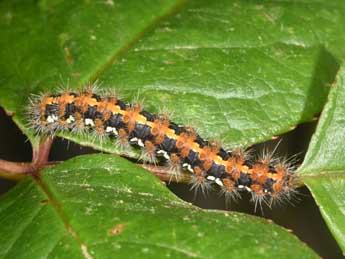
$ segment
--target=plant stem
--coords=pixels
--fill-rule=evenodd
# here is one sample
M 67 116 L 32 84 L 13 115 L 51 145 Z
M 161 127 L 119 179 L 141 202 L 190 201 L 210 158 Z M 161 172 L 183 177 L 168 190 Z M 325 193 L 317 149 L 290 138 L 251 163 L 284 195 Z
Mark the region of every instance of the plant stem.
M 36 147 L 38 148 L 33 148 L 32 162 L 13 162 L 4 160 L 0 160 L 0 177 L 3 178 L 16 181 L 23 179 L 25 176 L 30 175 L 35 177 L 39 171 L 47 167 L 60 163 L 61 162 L 48 162 L 49 155 L 53 139 L 52 137 L 41 138 L 40 144 Z M 171 172 L 165 167 L 145 164 L 141 164 L 140 166 L 149 171 L 155 175 L 161 180 L 165 182 L 169 182 L 189 183 L 191 175 L 183 172 L 178 175 L 176 175 Z
M 8 179 L 17 181 L 23 179 L 25 176 L 30 175 L 35 176 L 41 169 L 52 165 L 57 163 L 53 162 L 48 162 L 48 158 L 53 140 L 51 137 L 42 138 L 39 145 L 38 145 L 37 149 L 33 148 L 32 162 L 13 162 L 4 160 L 0 160 L 0 177 Z
M 191 174 L 183 172 L 181 172 L 177 175 L 171 172 L 165 167 L 161 166 L 157 166 L 148 164 L 141 164 L 140 166 L 145 169 L 149 171 L 155 175 L 161 180 L 168 183 L 172 182 L 185 183 L 189 183 L 191 179 Z

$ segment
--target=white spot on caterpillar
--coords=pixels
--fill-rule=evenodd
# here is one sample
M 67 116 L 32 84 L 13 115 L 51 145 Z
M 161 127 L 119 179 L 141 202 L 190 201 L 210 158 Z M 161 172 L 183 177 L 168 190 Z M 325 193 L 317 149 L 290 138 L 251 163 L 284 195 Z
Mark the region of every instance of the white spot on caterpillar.
M 216 184 L 220 186 L 223 186 L 223 182 L 219 179 L 221 178 L 216 178 L 215 181 Z
M 71 115 L 69 115 L 69 116 L 66 120 L 67 123 L 69 124 L 75 121 L 74 117 Z
M 58 120 L 58 117 L 57 116 L 53 114 L 53 115 L 48 116 L 47 118 L 47 122 L 49 123 L 53 123 Z
M 130 139 L 130 142 L 135 143 L 136 143 L 138 142 L 138 138 L 134 137 L 135 138 Z
M 168 154 L 165 150 L 160 150 L 156 153 L 158 154 L 162 154 L 163 156 L 166 160 L 170 160 L 170 156 Z
M 108 126 L 106 128 L 106 132 L 109 133 L 115 133 L 113 134 L 118 135 L 118 130 L 117 132 L 116 128 Z
M 252 189 L 246 186 L 247 187 L 245 187 L 248 192 L 251 192 L 252 190 Z
M 138 146 L 143 147 L 145 146 L 141 139 L 138 139 L 138 143 L 137 141 Z
M 91 126 L 95 126 L 95 125 L 92 119 L 86 118 L 85 120 L 85 124 L 86 126 L 90 125 Z
M 49 123 L 53 123 L 54 122 L 54 118 L 53 120 L 52 116 L 48 116 L 47 119 L 48 124 Z
M 186 163 L 185 163 L 181 166 L 185 169 L 186 169 L 192 173 L 194 173 L 194 172 L 190 164 Z
M 238 186 L 239 189 L 243 189 L 244 187 L 244 185 L 238 185 Z
M 213 176 L 207 176 L 207 180 L 214 181 L 215 181 L 216 178 Z
M 141 147 L 145 147 L 145 146 L 141 139 L 139 139 L 135 137 L 131 139 L 130 138 L 130 142 L 134 143 Z

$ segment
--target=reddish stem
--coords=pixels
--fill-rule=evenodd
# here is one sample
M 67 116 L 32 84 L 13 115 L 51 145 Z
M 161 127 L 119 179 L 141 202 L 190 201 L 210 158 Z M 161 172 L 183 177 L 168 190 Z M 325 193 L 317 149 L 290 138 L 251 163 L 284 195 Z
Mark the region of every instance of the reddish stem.
M 53 140 L 50 136 L 47 138 L 43 138 L 39 144 L 38 148 L 33 150 L 32 162 L 15 162 L 0 160 L 0 177 L 6 178 L 12 180 L 19 180 L 26 176 L 26 175 L 30 175 L 35 176 L 39 170 L 46 167 L 56 163 L 52 162 L 48 162 L 48 158 L 49 156 L 50 150 Z
M 34 149 L 33 152 L 32 159 L 32 163 L 40 165 L 40 164 L 44 164 L 48 162 L 49 155 L 52 143 L 53 143 L 53 138 L 49 136 L 50 137 L 44 138 L 42 139 L 38 147 L 38 149 Z
M 40 170 L 46 167 L 54 165 L 60 162 L 48 162 L 40 164 L 35 164 L 31 162 L 13 162 L 4 160 L 0 160 L 0 177 L 11 180 L 16 180 L 14 181 L 20 180 L 26 176 L 29 175 L 34 175 Z
M 2 160 L 0 160 L 0 171 L 9 172 L 7 173 L 14 174 L 29 174 L 34 170 L 34 166 L 31 162 L 27 163 L 21 162 L 13 162 Z
M 189 183 L 191 179 L 191 174 L 181 172 L 177 175 L 174 174 L 168 170 L 167 169 L 167 168 L 162 166 L 158 166 L 147 164 L 141 164 L 140 166 L 145 169 L 156 175 L 160 180 L 167 182 Z
M 38 146 L 38 148 L 33 150 L 32 162 L 13 162 L 2 160 L 0 160 L 0 177 L 1 177 L 13 180 L 19 180 L 28 175 L 36 176 L 37 173 L 42 169 L 49 166 L 54 165 L 61 162 L 48 162 L 48 158 L 53 140 L 52 136 L 51 137 L 43 138 Z M 185 173 L 181 173 L 177 176 L 172 173 L 168 171 L 166 167 L 144 164 L 140 165 L 140 166 L 156 175 L 160 180 L 167 182 L 171 182 L 188 183 L 191 178 L 190 174 Z

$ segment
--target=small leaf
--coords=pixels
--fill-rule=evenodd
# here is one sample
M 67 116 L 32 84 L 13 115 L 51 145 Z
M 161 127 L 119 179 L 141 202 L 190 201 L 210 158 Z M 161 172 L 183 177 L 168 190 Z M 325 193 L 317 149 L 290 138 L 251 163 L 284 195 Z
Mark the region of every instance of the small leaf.
M 324 218 L 343 251 L 345 252 L 345 145 L 345 132 L 344 128 L 345 122 L 344 118 L 345 110 L 345 67 L 342 67 L 339 72 L 335 83 L 330 93 L 328 101 L 323 111 L 316 131 L 311 142 L 303 164 L 299 170 L 303 177 L 303 180 L 310 189 L 317 203 Z
M 28 179 L 20 184 L 1 199 L 0 206 L 0 257 L 9 258 L 69 257 L 104 258 L 114 257 L 119 258 L 196 258 L 249 258 L 253 257 L 272 258 L 277 256 L 287 258 L 317 258 L 316 254 L 299 241 L 296 237 L 269 221 L 240 213 L 202 210 L 182 201 L 175 196 L 157 179 L 153 175 L 122 158 L 99 154 L 75 158 L 53 168 L 43 171 L 39 180 Z

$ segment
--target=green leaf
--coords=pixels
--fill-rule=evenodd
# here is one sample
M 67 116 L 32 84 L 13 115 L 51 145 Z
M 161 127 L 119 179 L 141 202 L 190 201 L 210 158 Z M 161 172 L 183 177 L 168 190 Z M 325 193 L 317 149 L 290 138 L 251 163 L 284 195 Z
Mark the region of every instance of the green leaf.
M 149 111 L 156 112 L 162 107 L 171 112 L 173 119 L 182 124 L 193 124 L 205 138 L 222 139 L 225 144 L 233 146 L 242 146 L 269 139 L 274 135 L 287 131 L 298 123 L 309 120 L 321 110 L 328 92 L 328 85 L 333 79 L 338 67 L 338 62 L 345 54 L 343 44 L 345 33 L 339 25 L 345 23 L 345 1 L 266 2 L 261 4 L 245 1 L 150 1 L 58 1 L 32 1 L 21 2 L 5 1 L 0 2 L 0 27 L 2 34 L 0 41 L 0 76 L 1 80 L 0 103 L 7 111 L 17 113 L 14 119 L 33 142 L 32 132 L 26 128 L 23 113 L 29 94 L 51 91 L 67 81 L 72 88 L 78 88 L 90 81 L 98 80 L 104 89 L 117 89 L 129 101 L 139 94 Z M 111 152 L 119 152 L 110 144 L 101 145 L 86 138 L 64 134 L 60 134 L 72 140 Z
M 148 111 L 157 112 L 161 107 L 171 112 L 171 118 L 178 123 L 194 125 L 203 137 L 221 139 L 227 146 L 247 145 L 269 139 L 274 135 L 285 132 L 297 124 L 309 120 L 322 109 L 331 83 L 345 52 L 343 47 L 345 32 L 340 25 L 345 23 L 345 4 L 344 0 L 324 1 L 266 1 L 259 4 L 255 1 L 177 1 L 170 0 L 122 1 L 82 1 L 40 0 L 15 1 L 5 0 L 0 2 L 0 104 L 6 111 L 14 113 L 13 119 L 36 146 L 37 140 L 26 126 L 27 119 L 25 115 L 29 95 L 56 90 L 62 84 L 76 90 L 89 82 L 100 81 L 102 89 L 117 89 L 129 102 L 139 94 L 139 99 L 144 99 Z M 68 248 L 70 252 L 80 254 L 80 247 L 61 224 L 57 226 L 56 235 L 45 235 L 44 229 L 49 229 L 47 222 L 39 226 L 42 239 L 55 238 L 61 241 L 55 249 L 59 252 Z M 236 224 L 236 220 L 230 221 L 236 230 L 230 230 L 244 236 L 240 244 L 255 247 L 254 236 L 265 231 L 252 222 L 251 216 L 244 224 Z M 102 144 L 91 136 L 77 136 L 67 133 L 59 134 L 81 144 L 114 153 L 120 153 L 109 141 Z M 34 192 L 36 209 L 40 198 L 46 199 L 46 194 L 32 182 L 27 181 L 16 188 L 18 197 L 24 187 Z M 60 217 L 59 211 L 47 204 L 49 217 Z M 281 248 L 271 248 L 262 250 L 267 256 Z M 9 204 L 14 191 L 0 205 Z M 283 255 L 295 252 L 294 248 L 286 250 Z M 265 243 L 268 239 L 256 239 L 258 243 Z M 22 240 L 11 245 L 26 243 L 21 235 Z M 252 225 L 249 231 L 238 231 Z M 22 221 L 28 224 L 29 216 Z M 130 156 L 135 156 L 134 152 L 128 151 Z M 33 232 L 26 232 L 26 237 L 30 236 Z M 17 215 L 12 207 L 12 216 Z M 78 215 L 78 211 L 69 214 Z M 24 232 L 26 225 L 21 225 Z M 45 251 L 41 248 L 35 252 Z M 4 225 L 12 230 L 10 225 Z
M 303 164 L 299 170 L 302 175 L 304 181 L 311 191 L 316 201 L 325 220 L 341 248 L 345 253 L 345 149 L 344 145 L 345 141 L 344 127 L 345 123 L 344 117 L 345 111 L 345 67 L 343 66 L 340 70 L 330 93 L 328 101 L 322 113 L 316 132 L 313 137 L 311 142 Z
M 99 154 L 97 155 L 81 156 L 42 172 L 40 179 L 35 181 L 30 179 L 22 182 L 0 199 L 0 258 L 71 258 L 108 258 L 112 257 L 121 258 L 227 258 L 231 257 L 238 258 L 271 258 L 277 256 L 281 258 L 318 258 L 314 253 L 289 232 L 266 220 L 239 213 L 202 210 L 182 201 L 175 196 L 159 181 L 151 174 L 122 158 Z

